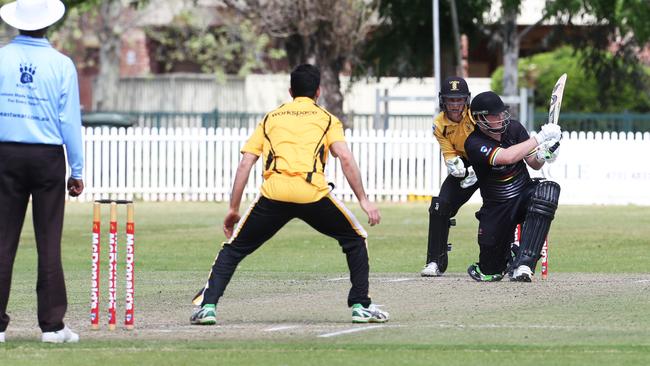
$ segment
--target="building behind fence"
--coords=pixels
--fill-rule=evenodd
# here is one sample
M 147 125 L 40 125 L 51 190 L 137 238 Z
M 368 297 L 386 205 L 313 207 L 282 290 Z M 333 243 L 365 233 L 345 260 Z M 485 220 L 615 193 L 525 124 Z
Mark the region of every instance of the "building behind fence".
M 142 77 L 121 78 L 118 87 L 118 97 L 114 105 L 105 106 L 107 110 L 127 112 L 149 112 L 153 111 L 207 113 L 216 109 L 227 112 L 264 113 L 291 99 L 288 92 L 289 82 L 289 74 L 252 74 L 245 77 L 228 76 L 221 79 L 209 74 L 176 73 Z M 373 114 L 375 110 L 375 94 L 377 89 L 389 90 L 391 95 L 432 96 L 434 78 L 406 78 L 384 77 L 377 79 L 358 80 L 351 84 L 349 76 L 341 76 L 341 90 L 344 95 L 344 112 L 351 114 Z M 425 103 L 398 102 L 391 104 L 392 114 L 433 114 L 436 103 Z M 473 93 L 490 90 L 490 78 L 467 78 L 468 83 Z
M 129 114 L 136 118 L 136 126 L 175 128 L 179 127 L 248 128 L 255 126 L 264 113 L 289 100 L 288 90 L 289 75 L 250 75 L 244 78 L 228 76 L 221 80 L 212 75 L 180 73 L 141 77 L 122 78 L 118 86 L 119 93 L 115 105 L 107 107 L 112 111 Z M 345 95 L 344 110 L 351 129 L 431 129 L 432 115 L 437 104 L 436 98 L 432 95 L 434 78 L 384 78 L 358 81 L 351 85 L 348 77 L 341 77 L 342 89 Z M 650 131 L 650 114 L 624 113 L 612 114 L 570 113 L 566 106 L 559 120 L 564 131 L 612 131 L 641 132 Z M 521 120 L 523 124 L 531 129 L 537 129 L 547 118 L 546 113 L 529 111 L 522 115 L 535 121 Z M 490 78 L 467 78 L 473 96 L 490 88 Z M 516 100 L 522 98 L 531 99 L 532 95 L 522 89 L 520 97 L 516 97 L 509 102 L 513 111 L 519 109 Z M 389 97 L 392 102 L 383 101 Z
M 245 79 L 232 76 L 219 80 L 214 75 L 204 74 L 179 74 L 165 74 L 148 77 L 136 77 L 122 78 L 118 84 L 118 94 L 114 105 L 108 106 L 110 110 L 126 112 L 156 112 L 171 113 L 188 112 L 192 114 L 208 113 L 217 109 L 224 111 L 247 111 L 246 92 L 246 84 Z
M 264 113 L 224 112 L 214 110 L 206 113 L 178 112 L 137 112 L 123 113 L 132 116 L 135 121 L 135 126 L 141 127 L 170 128 L 188 127 L 205 128 L 253 128 L 264 117 Z M 650 114 L 628 113 L 613 114 L 575 113 L 561 113 L 560 122 L 563 131 L 574 132 L 588 131 L 597 132 L 650 132 Z M 432 115 L 398 115 L 392 114 L 386 115 L 358 114 L 348 116 L 352 129 L 374 129 L 377 125 L 388 130 L 400 129 L 431 129 L 433 119 Z M 534 114 L 535 121 L 533 125 L 536 131 L 547 119 L 547 114 L 538 112 Z
M 102 198 L 139 199 L 150 201 L 227 201 L 240 157 L 240 149 L 253 130 L 249 128 L 84 128 L 85 157 L 85 181 L 87 188 L 79 199 L 84 201 Z M 559 158 L 556 162 L 533 174 L 555 180 L 562 186 L 561 204 L 631 204 L 650 205 L 650 164 L 638 163 L 650 155 L 650 133 L 565 133 Z M 439 147 L 428 128 L 416 130 L 398 129 L 380 130 L 364 129 L 346 130 L 346 137 L 361 171 L 364 185 L 371 200 L 403 202 L 410 198 L 436 195 L 447 170 L 441 162 Z M 330 159 L 326 169 L 327 176 L 336 186 L 334 193 L 345 201 L 354 200 L 353 193 L 344 178 L 337 159 Z M 262 166 L 258 161 L 245 189 L 245 199 L 253 199 L 262 181 Z M 471 201 L 480 202 L 478 194 Z

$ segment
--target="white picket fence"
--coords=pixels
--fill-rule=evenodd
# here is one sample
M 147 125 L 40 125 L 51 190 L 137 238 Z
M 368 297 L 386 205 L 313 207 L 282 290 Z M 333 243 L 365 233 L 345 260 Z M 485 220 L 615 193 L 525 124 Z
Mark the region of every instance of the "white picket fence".
M 126 199 L 141 199 L 147 201 L 228 201 L 240 155 L 239 151 L 253 129 L 153 128 L 84 128 L 86 190 L 79 200 L 85 201 L 103 198 Z M 625 204 L 630 203 L 650 205 L 650 165 L 645 159 L 650 153 L 650 134 L 571 133 L 564 136 L 560 157 L 557 162 L 534 174 L 551 178 L 562 185 L 561 203 L 584 204 Z M 364 130 L 346 131 L 346 138 L 360 167 L 364 185 L 371 200 L 403 202 L 415 197 L 436 195 L 446 174 L 437 143 L 429 130 Z M 345 201 L 354 200 L 354 196 L 343 175 L 337 159 L 330 158 L 326 170 L 328 179 L 336 185 L 334 193 Z M 255 196 L 262 181 L 262 163 L 260 159 L 250 177 L 245 190 L 245 199 L 250 200 Z M 478 194 L 471 200 L 481 202 Z

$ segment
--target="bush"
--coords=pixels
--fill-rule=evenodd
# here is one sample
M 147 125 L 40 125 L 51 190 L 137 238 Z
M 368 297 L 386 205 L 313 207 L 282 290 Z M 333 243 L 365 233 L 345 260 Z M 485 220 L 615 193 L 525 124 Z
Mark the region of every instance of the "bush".
M 548 100 L 555 82 L 565 71 L 568 75 L 562 106 L 563 111 L 600 113 L 605 112 L 620 113 L 624 111 L 637 112 L 650 112 L 650 97 L 647 92 L 638 90 L 631 83 L 627 83 L 623 90 L 611 90 L 605 91 L 611 100 L 608 108 L 598 101 L 598 90 L 601 86 L 597 79 L 590 73 L 586 72 L 581 63 L 581 53 L 568 46 L 559 48 L 551 52 L 539 54 L 519 60 L 519 83 L 520 87 L 534 88 L 535 92 L 534 102 L 536 111 L 542 112 L 548 110 Z M 498 92 L 502 92 L 503 69 L 501 65 L 492 75 L 492 89 Z M 650 70 L 645 67 L 646 75 L 650 76 Z

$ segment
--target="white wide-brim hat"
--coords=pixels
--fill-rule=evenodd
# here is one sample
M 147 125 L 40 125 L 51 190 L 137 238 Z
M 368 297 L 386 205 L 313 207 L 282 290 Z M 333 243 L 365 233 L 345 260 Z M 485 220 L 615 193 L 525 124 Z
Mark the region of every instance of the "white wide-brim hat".
M 59 0 L 18 0 L 0 7 L 0 17 L 9 25 L 20 30 L 32 31 L 45 28 L 55 23 L 62 18 L 65 12 L 65 5 Z

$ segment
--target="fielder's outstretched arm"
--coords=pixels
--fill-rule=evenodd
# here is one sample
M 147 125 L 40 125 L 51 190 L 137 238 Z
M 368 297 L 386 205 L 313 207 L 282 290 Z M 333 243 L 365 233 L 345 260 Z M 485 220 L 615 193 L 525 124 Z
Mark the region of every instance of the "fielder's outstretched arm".
M 232 189 L 230 199 L 229 211 L 224 219 L 223 230 L 227 238 L 230 238 L 232 234 L 234 226 L 240 219 L 239 210 L 244 189 L 247 183 L 251 169 L 255 164 L 259 157 L 253 153 L 244 152 L 238 167 Z
M 379 223 L 381 218 L 380 213 L 373 203 L 368 200 L 362 182 L 360 172 L 352 154 L 349 149 L 346 143 L 342 141 L 338 141 L 330 144 L 330 150 L 334 155 L 340 159 L 342 170 L 355 195 L 359 201 L 361 207 L 368 217 L 368 223 L 372 226 Z

